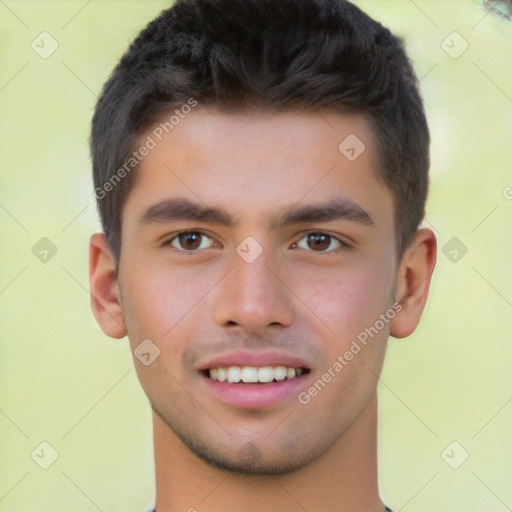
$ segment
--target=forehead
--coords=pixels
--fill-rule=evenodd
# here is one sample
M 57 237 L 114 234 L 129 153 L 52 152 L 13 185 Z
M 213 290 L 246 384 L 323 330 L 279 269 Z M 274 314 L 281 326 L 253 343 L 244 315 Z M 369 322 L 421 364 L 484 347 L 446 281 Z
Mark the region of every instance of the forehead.
M 242 221 L 249 216 L 253 222 L 273 217 L 276 210 L 290 207 L 301 202 L 317 203 L 337 196 L 354 201 L 387 223 L 392 217 L 392 200 L 390 191 L 377 177 L 377 160 L 375 136 L 363 115 L 343 114 L 330 111 L 303 111 L 299 113 L 240 112 L 229 113 L 209 108 L 197 108 L 186 115 L 172 117 L 173 113 L 164 116 L 141 135 L 140 143 L 151 147 L 137 169 L 137 178 L 125 204 L 127 217 L 170 197 L 186 197 L 197 202 L 226 209 Z

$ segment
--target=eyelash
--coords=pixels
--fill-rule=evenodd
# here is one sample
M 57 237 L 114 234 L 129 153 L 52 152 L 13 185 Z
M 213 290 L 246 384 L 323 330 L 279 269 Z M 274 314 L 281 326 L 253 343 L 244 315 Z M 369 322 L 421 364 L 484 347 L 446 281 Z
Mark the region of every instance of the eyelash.
M 324 232 L 315 230 L 312 230 L 305 233 L 299 240 L 299 242 L 303 239 L 313 234 L 318 235 L 323 235 L 330 238 L 332 240 L 339 242 L 340 246 L 334 249 L 322 251 L 315 251 L 311 250 L 307 251 L 315 254 L 328 255 L 341 251 L 350 249 L 352 247 L 347 243 L 334 236 Z M 194 234 L 206 237 L 212 239 L 209 235 L 199 230 L 185 230 L 176 233 L 170 238 L 161 243 L 161 247 L 171 247 L 175 252 L 187 254 L 194 254 L 200 252 L 201 249 L 188 250 L 184 249 L 178 249 L 171 246 L 172 242 L 177 239 L 180 235 L 189 234 Z M 291 244 L 296 246 L 298 242 Z M 297 250 L 295 246 L 293 250 Z

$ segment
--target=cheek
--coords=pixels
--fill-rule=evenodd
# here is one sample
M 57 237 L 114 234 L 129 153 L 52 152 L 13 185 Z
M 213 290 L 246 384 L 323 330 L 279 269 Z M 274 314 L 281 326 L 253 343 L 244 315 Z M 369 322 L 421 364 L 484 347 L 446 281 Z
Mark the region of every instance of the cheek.
M 301 291 L 297 293 L 302 297 L 307 297 L 304 302 L 327 334 L 329 338 L 335 338 L 337 344 L 349 344 L 362 330 L 374 324 L 381 314 L 390 306 L 391 286 L 391 268 L 386 269 L 379 265 L 375 265 L 369 261 L 366 263 L 362 262 L 349 268 L 343 268 L 331 269 L 315 272 L 314 277 L 305 284 L 303 276 Z
M 123 303 L 128 334 L 132 343 L 137 343 L 138 339 L 151 338 L 156 342 L 167 343 L 169 339 L 175 338 L 174 333 L 179 331 L 180 327 L 186 324 L 188 315 L 197 315 L 201 300 L 215 283 L 213 273 L 202 276 L 195 274 L 192 280 L 190 270 L 176 268 L 171 269 L 155 268 L 142 272 L 134 269 L 125 273 L 127 277 L 123 282 Z
M 314 315 L 306 314 L 302 319 L 309 324 L 304 329 L 315 332 L 314 339 L 325 356 L 324 364 L 318 370 L 317 379 L 300 398 L 322 411 L 323 421 L 331 421 L 333 425 L 347 420 L 353 416 L 346 411 L 355 411 L 367 402 L 374 391 L 384 357 L 389 329 L 389 324 L 385 323 L 382 329 L 370 337 L 365 330 L 371 328 L 385 311 L 390 307 L 390 301 L 392 282 L 392 268 L 385 269 L 381 262 L 359 261 L 357 265 L 344 268 L 340 267 L 319 272 L 307 283 L 303 282 L 300 292 L 309 309 Z M 361 335 L 367 336 L 363 343 Z
M 216 282 L 211 274 L 191 279 L 190 270 L 164 268 L 156 266 L 143 272 L 133 269 L 125 274 L 126 278 L 123 282 L 123 308 L 132 354 L 143 340 L 150 339 L 160 349 L 160 354 L 151 365 L 145 366 L 139 363 L 133 355 L 138 378 L 147 395 L 156 401 L 164 399 L 168 388 L 177 385 L 174 379 L 185 383 L 186 373 L 181 366 L 182 356 L 189 338 L 191 326 L 195 328 L 203 323 L 201 307 L 203 297 Z

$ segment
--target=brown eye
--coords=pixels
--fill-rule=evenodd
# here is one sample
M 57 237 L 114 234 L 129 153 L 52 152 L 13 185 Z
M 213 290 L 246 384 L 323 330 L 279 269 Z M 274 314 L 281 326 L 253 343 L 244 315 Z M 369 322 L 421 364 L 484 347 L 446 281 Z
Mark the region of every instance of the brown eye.
M 336 249 L 345 245 L 337 239 L 325 233 L 317 232 L 310 232 L 303 237 L 296 245 L 302 249 L 311 250 L 314 252 L 325 252 L 329 249 L 332 250 Z M 305 239 L 305 243 L 303 242 Z
M 209 246 L 207 242 L 212 240 L 204 234 L 200 232 L 196 231 L 185 231 L 187 232 L 182 232 L 166 242 L 164 245 L 170 245 L 175 248 L 181 251 L 194 251 L 211 247 L 211 242 Z
M 186 250 L 195 250 L 199 248 L 201 241 L 201 234 L 193 232 L 181 234 L 177 237 L 182 248 Z

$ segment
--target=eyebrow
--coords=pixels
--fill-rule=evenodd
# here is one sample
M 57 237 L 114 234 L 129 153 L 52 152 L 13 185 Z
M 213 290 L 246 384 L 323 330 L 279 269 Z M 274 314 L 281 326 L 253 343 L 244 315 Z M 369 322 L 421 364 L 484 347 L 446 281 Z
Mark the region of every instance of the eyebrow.
M 310 204 L 299 208 L 293 208 L 272 220 L 271 229 L 284 226 L 341 220 L 345 220 L 367 226 L 374 226 L 374 221 L 371 215 L 359 205 L 351 200 L 343 198 L 335 198 L 323 203 Z M 140 223 L 144 225 L 177 221 L 196 221 L 209 224 L 219 224 L 230 228 L 240 224 L 240 219 L 233 216 L 221 208 L 209 207 L 196 203 L 184 198 L 171 198 L 159 202 L 149 207 L 140 217 Z

